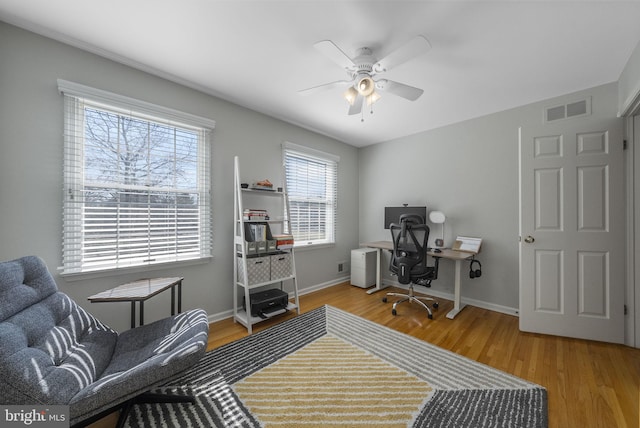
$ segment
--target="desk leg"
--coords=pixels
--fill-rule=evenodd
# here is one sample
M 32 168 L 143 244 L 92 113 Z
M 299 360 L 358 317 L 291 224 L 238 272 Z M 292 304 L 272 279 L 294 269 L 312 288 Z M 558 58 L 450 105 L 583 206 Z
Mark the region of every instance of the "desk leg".
M 135 301 L 131 301 L 131 327 L 132 329 L 135 328 L 135 316 L 136 314 Z
M 178 303 L 177 312 L 180 313 L 182 312 L 181 308 L 182 304 L 182 282 L 181 280 L 178 284 Z
M 454 297 L 454 308 L 445 316 L 450 319 L 454 319 L 457 314 L 466 306 L 461 303 L 461 268 L 462 260 L 455 260 L 455 274 Z
M 367 291 L 367 294 L 372 294 L 385 288 L 386 288 L 386 286 L 382 286 L 381 279 L 381 257 L 382 249 L 378 248 L 376 250 L 376 283 L 375 288 L 373 288 Z
M 174 316 L 175 314 L 175 287 L 171 287 L 171 316 Z
M 139 322 L 139 326 L 142 326 L 144 323 L 144 301 L 141 300 L 139 306 L 140 304 Z

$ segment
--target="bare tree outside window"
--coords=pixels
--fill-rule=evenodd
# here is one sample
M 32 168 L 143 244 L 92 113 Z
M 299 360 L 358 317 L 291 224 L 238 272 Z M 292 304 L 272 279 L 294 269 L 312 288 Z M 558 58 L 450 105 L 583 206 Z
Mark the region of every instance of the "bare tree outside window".
M 207 260 L 212 256 L 210 138 L 215 125 L 214 120 L 98 89 L 59 79 L 58 88 L 64 97 L 63 237 L 61 274 L 65 275 L 194 260 Z
M 143 258 L 145 262 L 178 251 L 184 252 L 197 251 L 199 247 L 197 166 L 198 132 L 91 108 L 84 108 L 84 203 L 85 231 L 83 251 L 86 258 L 97 262 L 114 258 Z

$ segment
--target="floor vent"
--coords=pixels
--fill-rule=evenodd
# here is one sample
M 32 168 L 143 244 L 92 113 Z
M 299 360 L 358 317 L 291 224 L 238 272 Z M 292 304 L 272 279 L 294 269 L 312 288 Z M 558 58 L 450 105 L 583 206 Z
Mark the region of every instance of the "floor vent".
M 548 107 L 544 108 L 544 121 L 548 123 L 549 122 L 571 118 L 586 116 L 591 114 L 591 98 L 587 97 L 586 99 L 580 100 L 565 104 Z

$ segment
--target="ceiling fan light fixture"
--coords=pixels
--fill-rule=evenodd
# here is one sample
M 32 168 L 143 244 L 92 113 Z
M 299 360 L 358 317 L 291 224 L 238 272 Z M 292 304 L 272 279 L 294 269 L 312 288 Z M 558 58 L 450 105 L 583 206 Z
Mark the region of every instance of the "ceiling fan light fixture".
M 381 79 L 378 75 L 391 69 L 429 50 L 431 46 L 427 39 L 422 34 L 418 36 L 391 52 L 381 59 L 377 58 L 369 48 L 364 47 L 357 50 L 357 56 L 353 59 L 348 56 L 331 40 L 323 40 L 314 44 L 314 47 L 347 72 L 349 80 L 336 81 L 299 91 L 299 94 L 304 95 L 338 87 L 345 87 L 349 88 L 343 93 L 343 97 L 350 105 L 348 112 L 349 116 L 361 113 L 364 107 L 368 105 L 373 113 L 373 106 L 381 97 L 377 91 L 382 91 L 410 101 L 415 101 L 423 94 L 424 90 L 391 80 Z M 377 79 L 374 83 L 373 77 Z
M 362 96 L 366 97 L 372 94 L 375 89 L 375 85 L 373 80 L 370 76 L 365 74 L 364 76 L 358 79 L 357 86 L 357 90 Z
M 366 101 L 369 106 L 373 104 L 381 98 L 381 95 L 375 91 L 370 94 L 370 95 L 366 97 Z
M 353 106 L 356 99 L 358 95 L 358 91 L 352 86 L 351 85 L 343 94 L 348 103 Z

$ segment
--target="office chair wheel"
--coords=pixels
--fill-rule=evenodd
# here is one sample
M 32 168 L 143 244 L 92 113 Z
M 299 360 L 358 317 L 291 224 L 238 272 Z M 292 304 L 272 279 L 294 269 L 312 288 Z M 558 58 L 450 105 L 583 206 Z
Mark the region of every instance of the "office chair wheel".
M 433 316 L 430 312 L 428 315 L 428 319 L 431 319 L 432 321 L 433 317 Z
M 433 308 L 436 309 L 439 307 L 439 303 L 438 302 L 434 302 L 432 305 Z
M 383 297 L 382 300 L 383 303 L 387 303 L 387 297 Z
M 397 315 L 397 313 L 396 309 L 392 309 L 392 315 L 395 315 L 393 316 Z

